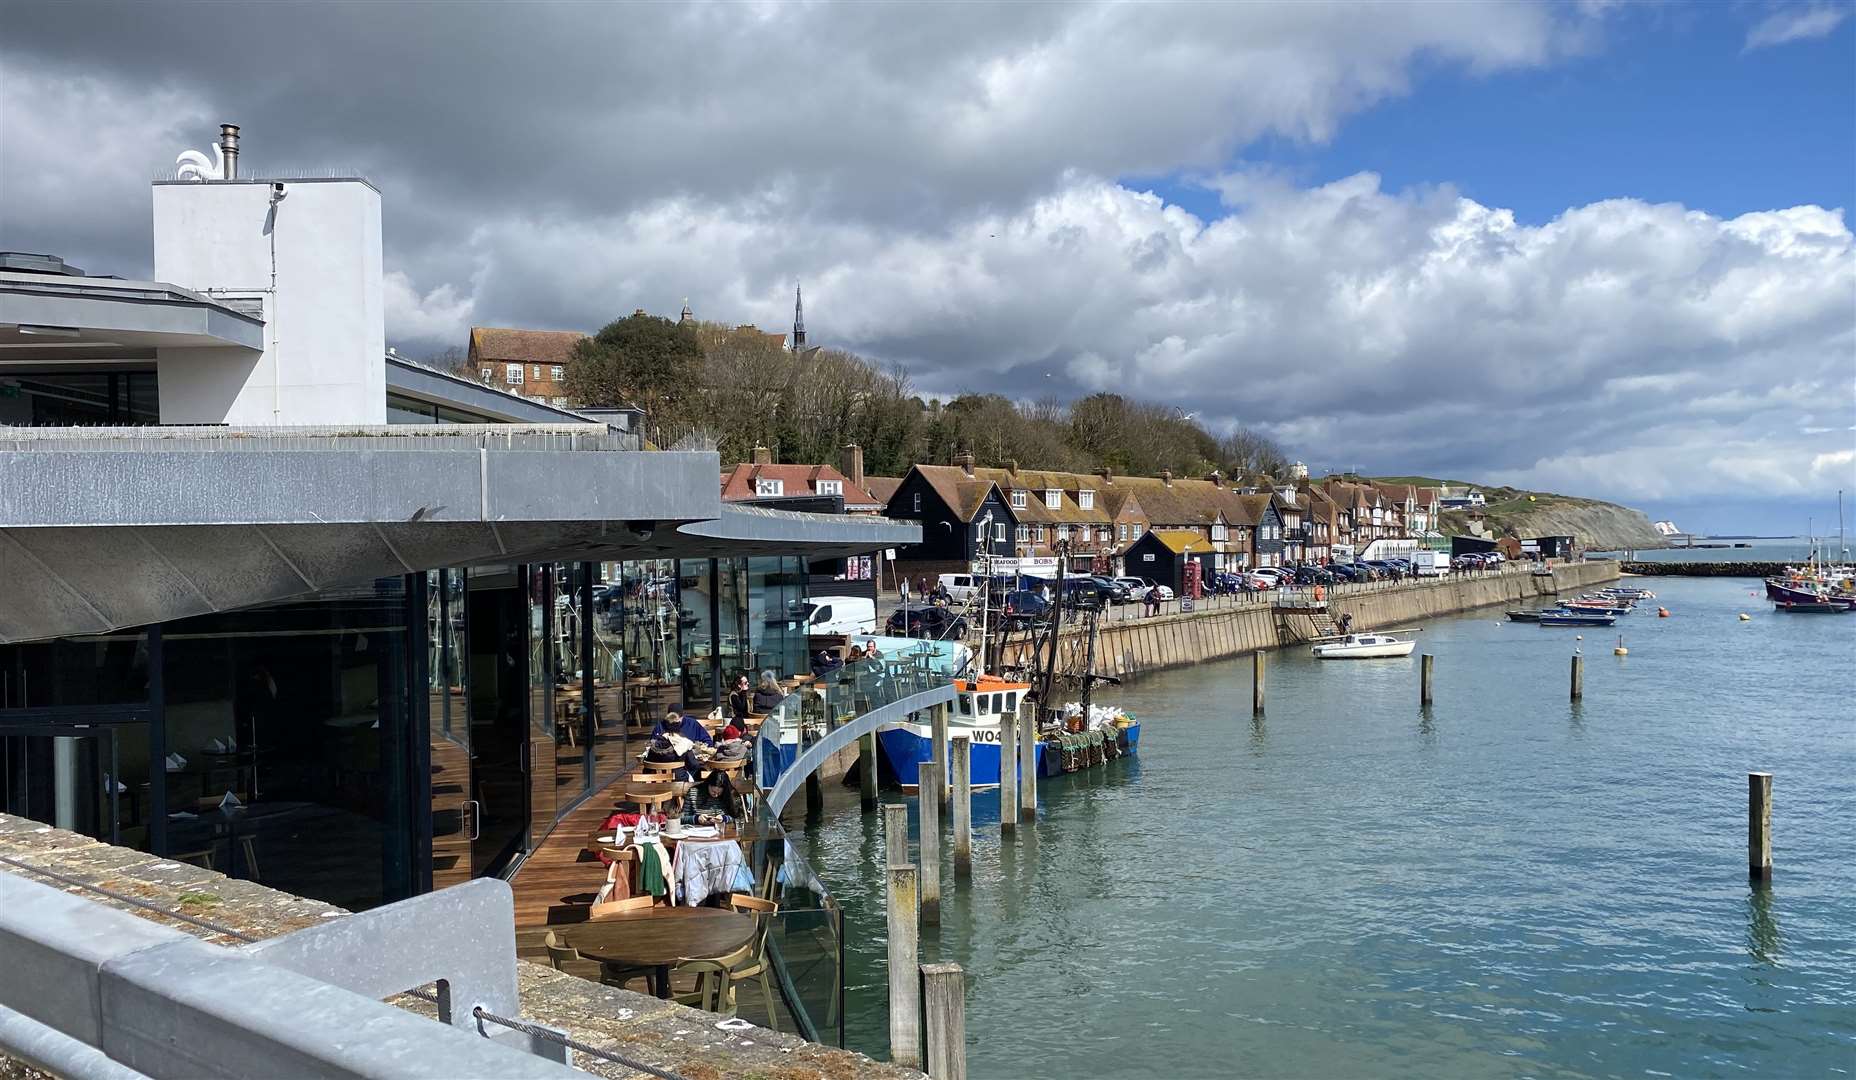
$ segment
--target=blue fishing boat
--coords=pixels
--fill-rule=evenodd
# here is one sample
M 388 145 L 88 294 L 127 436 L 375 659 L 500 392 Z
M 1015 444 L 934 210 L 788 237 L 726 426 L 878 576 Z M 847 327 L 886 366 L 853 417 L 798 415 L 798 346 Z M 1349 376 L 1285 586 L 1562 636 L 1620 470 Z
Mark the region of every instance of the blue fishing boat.
M 1537 623 L 1542 626 L 1611 626 L 1615 624 L 1618 616 L 1606 612 L 1594 611 L 1577 611 L 1566 609 L 1552 611 L 1543 611 Z
M 971 783 L 975 788 L 996 787 L 1000 780 L 1000 724 L 1002 716 L 1016 716 L 1022 699 L 1030 687 L 1028 683 L 1010 681 L 986 675 L 977 681 L 959 680 L 959 694 L 948 716 L 948 738 L 970 740 Z M 885 726 L 877 731 L 884 767 L 890 778 L 907 792 L 917 790 L 920 764 L 932 760 L 933 732 L 926 714 L 921 714 L 924 722 L 900 722 Z M 1040 763 L 1047 748 L 1041 742 L 1034 748 L 1035 762 Z

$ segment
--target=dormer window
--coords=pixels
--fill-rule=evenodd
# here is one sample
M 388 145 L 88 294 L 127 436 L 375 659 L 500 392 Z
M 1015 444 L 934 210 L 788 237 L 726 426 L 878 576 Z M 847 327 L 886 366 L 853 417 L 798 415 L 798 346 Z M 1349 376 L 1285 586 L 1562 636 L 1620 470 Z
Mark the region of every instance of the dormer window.
M 1079 491 L 1077 498 L 1079 507 L 1083 510 L 1090 510 L 1094 509 L 1094 498 L 1095 492 L 1092 490 L 1084 489 Z
M 816 485 L 818 495 L 842 496 L 843 492 L 843 482 L 838 480 L 819 480 Z
M 1025 509 L 1027 505 L 1027 492 L 1021 489 L 1011 491 L 1010 499 L 1012 508 L 1016 510 L 1021 509 Z
M 1062 492 L 1061 489 L 1047 489 L 1045 493 L 1045 504 L 1048 509 L 1061 509 Z
M 1213 541 L 1224 541 L 1228 539 L 1228 526 L 1223 522 L 1215 522 L 1211 525 L 1210 532 L 1210 539 Z
M 768 478 L 757 478 L 755 482 L 755 495 L 761 497 L 778 497 L 783 496 L 783 480 Z

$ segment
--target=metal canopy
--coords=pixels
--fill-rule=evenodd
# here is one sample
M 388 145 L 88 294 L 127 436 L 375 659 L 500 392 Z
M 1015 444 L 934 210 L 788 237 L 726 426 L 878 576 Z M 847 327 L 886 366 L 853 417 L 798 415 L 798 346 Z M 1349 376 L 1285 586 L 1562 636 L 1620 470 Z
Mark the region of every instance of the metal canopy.
M 92 358 L 95 349 L 152 349 L 156 347 L 216 347 L 262 352 L 264 345 L 264 321 L 200 294 L 164 283 L 0 271 L 0 360 L 57 360 L 77 354 Z

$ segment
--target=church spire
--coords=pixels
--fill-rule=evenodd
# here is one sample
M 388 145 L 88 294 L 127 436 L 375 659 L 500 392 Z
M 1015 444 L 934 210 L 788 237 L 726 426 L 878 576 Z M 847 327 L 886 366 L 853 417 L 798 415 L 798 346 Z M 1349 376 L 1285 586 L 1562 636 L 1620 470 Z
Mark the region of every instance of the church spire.
M 806 333 L 804 325 L 802 292 L 800 287 L 796 285 L 794 318 L 792 334 L 792 352 L 797 353 L 805 346 L 806 338 Z

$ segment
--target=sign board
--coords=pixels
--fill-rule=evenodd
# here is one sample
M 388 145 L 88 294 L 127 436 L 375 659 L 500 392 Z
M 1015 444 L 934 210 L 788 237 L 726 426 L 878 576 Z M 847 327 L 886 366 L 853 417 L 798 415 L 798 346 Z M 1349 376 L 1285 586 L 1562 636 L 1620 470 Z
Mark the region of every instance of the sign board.
M 893 548 L 885 549 L 884 556 L 887 561 L 895 561 L 897 556 L 897 551 Z
M 1002 557 L 989 560 L 991 573 L 995 575 L 1017 575 L 1055 578 L 1059 564 L 1056 557 Z M 976 562 L 973 567 L 974 574 L 984 572 Z
M 1189 613 L 1194 611 L 1195 600 L 1192 596 L 1188 595 L 1180 599 L 1180 611 Z

